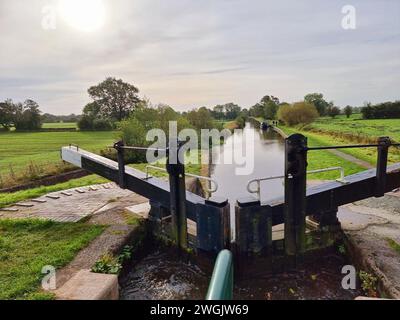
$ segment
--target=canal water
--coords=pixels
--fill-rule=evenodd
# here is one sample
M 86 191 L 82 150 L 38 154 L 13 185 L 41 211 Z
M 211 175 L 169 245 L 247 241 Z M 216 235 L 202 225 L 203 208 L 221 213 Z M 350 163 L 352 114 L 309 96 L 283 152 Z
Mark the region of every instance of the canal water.
M 219 197 L 228 198 L 231 205 L 231 216 L 232 238 L 235 239 L 235 231 L 234 207 L 237 199 L 245 197 L 258 197 L 258 194 L 252 194 L 247 191 L 248 182 L 257 178 L 265 178 L 275 176 L 282 176 L 284 173 L 284 141 L 282 137 L 273 130 L 262 131 L 257 124 L 247 123 L 244 129 L 236 131 L 231 137 L 229 137 L 224 145 L 218 148 L 218 152 L 214 152 L 213 164 L 211 166 L 211 177 L 217 181 L 219 185 L 218 191 L 213 195 Z M 284 192 L 283 179 L 261 181 L 261 202 L 282 196 Z M 230 154 L 239 153 L 246 159 L 246 164 L 236 163 L 239 161 L 234 161 L 226 163 L 225 159 L 231 159 Z M 246 167 L 252 168 L 243 174 L 239 174 L 238 169 Z M 257 183 L 251 184 L 251 189 L 256 189 Z M 253 139 L 246 139 L 246 137 L 253 137 Z
M 215 155 L 216 164 L 211 164 L 211 177 L 219 182 L 219 190 L 213 195 L 223 197 L 227 197 L 232 204 L 239 198 L 252 195 L 247 192 L 247 185 L 250 180 L 258 178 L 263 178 L 273 176 L 281 176 L 284 172 L 284 141 L 282 137 L 272 130 L 263 131 L 248 122 L 242 131 L 236 131 L 226 142 Z M 261 182 L 261 202 L 283 195 L 283 179 L 281 179 L 267 181 Z M 246 167 L 239 163 L 223 163 L 227 153 L 232 154 L 241 152 L 246 161 L 248 167 L 253 169 L 243 174 L 238 174 L 238 169 Z M 246 136 L 255 138 L 247 142 Z M 249 143 L 254 144 L 254 146 L 248 146 Z M 251 187 L 254 189 L 256 184 Z
M 311 262 L 300 269 L 277 274 L 273 273 L 267 273 L 261 277 L 235 280 L 234 295 L 234 300 L 351 300 L 362 294 L 361 290 L 344 290 L 341 285 L 343 277 L 340 271 L 348 262 L 344 256 L 332 253 L 320 257 L 317 263 Z M 204 272 L 197 266 L 186 259 L 181 258 L 172 250 L 165 249 L 152 251 L 143 259 L 138 262 L 127 275 L 120 280 L 120 299 L 125 300 L 204 300 L 206 295 L 211 275 Z

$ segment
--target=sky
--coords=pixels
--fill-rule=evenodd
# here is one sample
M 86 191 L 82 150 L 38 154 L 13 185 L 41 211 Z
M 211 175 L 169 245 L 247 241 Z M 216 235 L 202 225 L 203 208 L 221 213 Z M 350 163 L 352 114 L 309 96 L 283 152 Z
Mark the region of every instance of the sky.
M 202 106 L 210 107 L 232 101 L 243 107 L 251 107 L 267 94 L 279 97 L 281 101 L 290 102 L 301 101 L 307 93 L 322 92 L 328 101 L 333 101 L 339 106 L 351 105 L 359 106 L 368 101 L 374 103 L 400 99 L 400 0 L 347 0 L 343 1 L 289 0 L 272 1 L 264 0 L 80 0 L 72 9 L 74 14 L 86 21 L 97 21 L 96 29 L 87 31 L 61 8 L 58 0 L 0 0 L 0 101 L 9 98 L 18 101 L 32 99 L 38 102 L 42 111 L 57 114 L 80 113 L 84 105 L 91 101 L 86 89 L 110 76 L 122 79 L 139 87 L 141 97 L 147 97 L 153 104 L 165 103 L 180 111 Z M 351 4 L 356 10 L 356 29 L 342 28 L 342 7 Z M 50 13 L 53 28 L 43 27 Z M 102 16 L 98 6 L 105 8 Z M 87 1 L 93 6 L 83 5 Z

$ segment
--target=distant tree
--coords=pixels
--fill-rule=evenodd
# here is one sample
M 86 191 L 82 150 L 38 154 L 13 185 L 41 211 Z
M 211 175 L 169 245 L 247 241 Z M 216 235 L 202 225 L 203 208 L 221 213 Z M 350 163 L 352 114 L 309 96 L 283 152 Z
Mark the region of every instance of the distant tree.
M 207 108 L 203 107 L 197 110 L 196 109 L 191 111 L 187 113 L 187 118 L 190 124 L 195 128 L 199 130 L 204 129 L 209 129 L 214 127 L 213 119 L 212 119 L 210 111 Z
M 232 103 L 227 103 L 222 105 L 218 105 L 213 108 L 213 109 L 209 111 L 211 115 L 214 119 L 221 120 L 225 119 L 226 120 L 232 120 L 236 118 L 240 113 L 241 111 L 241 107 L 236 104 L 231 102 Z
M 267 119 L 276 119 L 277 113 L 279 106 L 280 102 L 278 97 L 267 95 L 260 100 L 260 102 L 255 105 L 250 109 L 249 114 L 252 116 L 257 117 L 261 117 Z
M 329 105 L 327 112 L 330 117 L 334 118 L 339 115 L 340 115 L 340 108 L 337 107 L 333 105 L 332 101 Z
M 102 116 L 115 120 L 120 121 L 128 117 L 133 110 L 142 102 L 138 96 L 139 91 L 135 86 L 125 82 L 120 79 L 109 77 L 104 81 L 97 85 L 89 88 L 88 92 L 90 96 L 96 103 L 99 106 Z
M 364 106 L 361 111 L 364 119 L 395 119 L 400 118 L 400 101 L 395 101 L 393 102 L 386 102 L 374 105 L 372 105 L 369 103 Z
M 17 130 L 38 130 L 42 127 L 41 116 L 41 112 L 38 105 L 35 101 L 28 99 L 22 104 L 20 103 L 16 104 L 16 108 L 14 121 L 14 125 Z
M 328 114 L 327 113 L 329 107 L 329 103 L 326 101 L 325 100 L 323 94 L 319 93 L 313 93 L 305 96 L 304 101 L 308 103 L 313 104 L 316 108 L 320 116 L 324 116 Z
M 319 115 L 316 107 L 312 104 L 305 102 L 299 102 L 292 105 L 284 104 L 279 107 L 278 114 L 278 119 L 283 122 L 288 126 L 292 126 L 300 124 L 308 124 L 312 122 L 317 119 Z
M 224 119 L 225 117 L 225 112 L 224 105 L 218 105 L 213 108 L 212 115 L 215 119 L 220 120 Z
M 241 107 L 236 104 L 232 103 L 228 103 L 224 105 L 225 113 L 227 119 L 230 120 L 234 119 L 238 116 L 241 111 Z
M 14 124 L 16 110 L 16 106 L 15 105 L 11 99 L 9 99 L 2 102 L 0 102 L 0 125 L 1 125 L 7 130 L 9 130 Z
M 350 117 L 353 113 L 353 107 L 352 107 L 348 105 L 347 105 L 344 110 L 344 112 L 347 118 L 351 118 Z

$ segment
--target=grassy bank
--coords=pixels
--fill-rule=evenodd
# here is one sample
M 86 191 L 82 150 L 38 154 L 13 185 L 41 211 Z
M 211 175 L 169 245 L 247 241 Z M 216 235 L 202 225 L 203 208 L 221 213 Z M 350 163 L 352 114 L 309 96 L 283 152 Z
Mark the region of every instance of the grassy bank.
M 345 175 L 350 175 L 365 170 L 365 169 L 356 164 L 345 160 L 333 154 L 328 151 L 315 151 L 308 153 L 308 169 L 312 170 L 339 166 L 345 169 Z M 292 128 L 282 126 L 280 127 L 286 134 L 290 135 L 296 133 L 301 133 L 308 137 L 308 142 L 309 146 L 315 146 L 328 145 L 329 143 L 318 136 L 293 128 Z M 338 172 L 328 172 L 326 173 L 314 174 L 309 176 L 309 179 L 334 179 L 340 176 Z
M 354 120 L 343 118 L 331 119 L 323 118 L 310 125 L 300 128 L 295 128 L 281 127 L 289 132 L 296 132 L 301 133 L 309 138 L 309 144 L 314 146 L 355 144 L 366 143 L 375 143 L 378 137 L 387 135 L 394 139 L 398 136 L 400 142 L 400 136 L 387 134 L 390 132 L 394 134 L 396 128 L 400 128 L 400 120 L 390 120 Z M 377 160 L 377 152 L 376 148 L 355 148 L 353 149 L 342 149 L 340 151 L 375 165 Z M 389 164 L 400 162 L 400 150 L 395 148 L 391 148 L 389 154 Z M 349 123 L 348 127 L 355 129 L 350 124 L 355 121 L 359 127 L 358 131 L 351 132 L 349 128 L 346 132 L 346 126 L 341 126 L 340 123 Z M 381 126 L 369 126 L 370 121 L 381 124 L 386 122 L 389 127 L 385 126 L 385 130 L 380 131 Z M 393 127 L 389 128 L 391 124 Z
M 47 174 L 52 174 L 61 172 L 65 169 L 60 158 L 60 147 L 75 143 L 85 150 L 96 152 L 110 145 L 116 139 L 116 132 L 76 132 L 25 132 L 21 133 L 15 132 L 0 132 L 0 183 L 4 187 L 9 186 L 16 181 L 26 181 L 36 179 Z
M 101 177 L 95 175 L 91 175 L 86 177 L 71 180 L 67 182 L 57 184 L 50 186 L 42 186 L 35 188 L 27 190 L 20 191 L 12 193 L 0 193 L 0 208 L 19 202 L 24 200 L 36 198 L 49 193 L 79 187 L 107 182 L 107 180 Z
M 352 117 L 348 118 L 344 116 L 339 116 L 333 119 L 328 117 L 324 117 L 317 120 L 308 127 L 312 130 L 319 130 L 336 134 L 340 133 L 349 135 L 350 138 L 352 135 L 354 140 L 363 139 L 367 141 L 374 140 L 381 136 L 389 136 L 396 141 L 400 141 L 400 119 L 383 119 L 363 120 L 360 115 L 353 115 Z
M 15 221 L 7 220 L 0 220 L 0 299 L 51 299 L 52 295 L 40 292 L 39 287 L 42 279 L 44 275 L 41 272 L 43 267 L 49 265 L 58 268 L 62 267 L 72 260 L 77 252 L 86 246 L 95 238 L 102 233 L 104 227 L 92 225 L 63 223 L 56 223 L 48 221 L 30 220 L 19 220 Z

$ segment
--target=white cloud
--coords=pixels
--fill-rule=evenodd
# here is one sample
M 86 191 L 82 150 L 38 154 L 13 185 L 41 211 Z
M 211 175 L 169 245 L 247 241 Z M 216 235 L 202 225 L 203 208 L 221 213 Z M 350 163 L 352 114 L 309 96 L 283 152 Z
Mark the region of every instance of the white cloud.
M 341 0 L 328 2 L 297 0 L 290 1 L 238 0 L 104 0 L 108 8 L 107 24 L 98 32 L 88 33 L 80 32 L 59 21 L 55 31 L 41 30 L 41 8 L 47 4 L 57 3 L 57 0 L 32 0 L 28 1 L 0 0 L 0 99 L 10 98 L 22 100 L 28 97 L 38 101 L 44 111 L 56 113 L 80 112 L 83 105 L 89 99 L 86 92 L 87 88 L 109 76 L 116 76 L 133 83 L 141 89 L 141 93 L 153 101 L 167 103 L 179 109 L 234 101 L 247 108 L 266 94 L 274 94 L 286 101 L 300 100 L 307 92 L 323 92 L 329 100 L 334 100 L 340 105 L 360 105 L 366 100 L 376 102 L 399 98 L 398 89 L 400 82 L 400 1 L 351 1 L 357 10 L 358 29 L 346 31 L 341 28 L 341 9 L 344 4 Z

